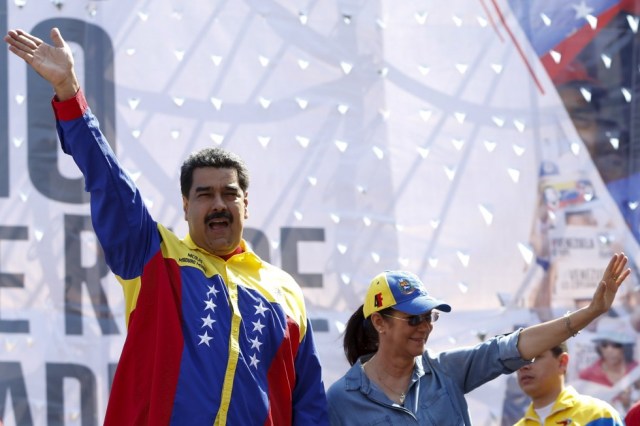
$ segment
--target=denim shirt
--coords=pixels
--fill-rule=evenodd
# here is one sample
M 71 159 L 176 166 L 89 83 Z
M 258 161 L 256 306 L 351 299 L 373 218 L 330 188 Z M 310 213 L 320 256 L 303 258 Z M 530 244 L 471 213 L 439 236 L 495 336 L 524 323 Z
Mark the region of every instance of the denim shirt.
M 472 425 L 464 395 L 501 374 L 511 373 L 530 362 L 522 359 L 517 349 L 517 343 L 521 329 L 513 333 L 494 337 L 474 347 L 458 349 L 435 354 L 428 350 L 416 358 L 414 369 L 404 405 L 399 405 L 388 398 L 382 390 L 365 375 L 362 365 L 373 355 L 363 356 L 349 369 L 347 373 L 330 387 L 327 394 L 329 405 L 330 423 L 336 426 L 361 425 L 416 425 L 451 426 Z

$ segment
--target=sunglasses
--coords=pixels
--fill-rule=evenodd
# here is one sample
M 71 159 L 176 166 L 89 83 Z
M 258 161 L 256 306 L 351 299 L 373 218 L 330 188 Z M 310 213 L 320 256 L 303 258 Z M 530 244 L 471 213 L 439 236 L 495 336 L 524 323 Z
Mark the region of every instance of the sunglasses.
M 620 343 L 605 341 L 603 341 L 599 343 L 599 346 L 603 348 L 609 346 L 619 349 L 623 347 L 624 346 Z
M 423 323 L 423 322 L 432 323 L 436 322 L 439 318 L 439 311 L 431 311 L 425 314 L 417 315 L 413 315 L 406 317 L 400 317 L 388 314 L 382 314 L 387 317 L 396 319 L 406 321 L 410 326 L 415 327 Z

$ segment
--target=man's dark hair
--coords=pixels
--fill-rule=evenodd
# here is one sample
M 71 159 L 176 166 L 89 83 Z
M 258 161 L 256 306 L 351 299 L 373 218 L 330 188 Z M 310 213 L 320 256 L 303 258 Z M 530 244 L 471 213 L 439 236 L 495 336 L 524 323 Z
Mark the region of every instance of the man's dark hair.
M 246 192 L 249 186 L 249 175 L 248 170 L 243 160 L 236 154 L 218 147 L 206 148 L 191 154 L 182 164 L 180 180 L 181 192 L 183 196 L 188 197 L 193 181 L 193 173 L 196 168 L 202 168 L 206 167 L 235 169 L 237 172 L 239 184 L 243 192 Z
M 566 341 L 550 349 L 552 353 L 555 358 L 559 357 L 562 353 L 568 353 L 568 347 Z

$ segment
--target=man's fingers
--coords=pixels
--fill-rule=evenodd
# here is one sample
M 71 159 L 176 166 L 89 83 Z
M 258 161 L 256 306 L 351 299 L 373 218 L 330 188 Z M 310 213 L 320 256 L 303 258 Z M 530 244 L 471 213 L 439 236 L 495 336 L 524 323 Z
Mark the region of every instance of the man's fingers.
M 14 38 L 19 42 L 23 44 L 28 48 L 34 50 L 44 42 L 37 37 L 34 36 L 22 30 L 16 30 L 17 37 Z
M 27 34 L 20 30 L 16 31 L 9 31 L 7 36 L 5 37 L 5 41 L 16 50 L 12 50 L 15 54 L 17 49 L 28 54 L 32 54 L 34 50 L 36 50 L 38 45 L 42 43 L 42 41 L 36 37 L 31 36 Z
M 22 33 L 22 31 L 18 30 L 16 31 L 10 30 L 4 38 L 5 42 L 7 42 L 9 50 L 14 54 L 22 59 L 28 63 L 32 60 L 33 56 L 33 48 L 28 45 L 29 44 L 34 45 L 33 41 L 29 41 Z

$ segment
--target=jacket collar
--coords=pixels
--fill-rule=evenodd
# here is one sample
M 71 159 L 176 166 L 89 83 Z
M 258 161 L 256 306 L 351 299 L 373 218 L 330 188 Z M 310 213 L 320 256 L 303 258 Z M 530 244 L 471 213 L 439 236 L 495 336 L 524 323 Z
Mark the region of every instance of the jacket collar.
M 243 238 L 240 243 L 240 247 L 242 248 L 242 253 L 232 256 L 232 258 L 238 256 L 243 256 L 245 260 L 252 260 L 258 263 L 262 263 L 262 259 L 254 252 L 250 248 L 246 241 Z M 188 233 L 183 240 L 183 243 L 190 249 L 198 251 L 210 256 L 213 255 L 199 246 L 194 242 Z
M 556 399 L 553 405 L 550 415 L 572 408 L 578 400 L 579 395 L 575 389 L 571 386 L 565 386 Z M 536 421 L 540 422 L 540 420 L 535 412 L 533 407 L 533 403 L 531 403 L 528 408 L 525 414 L 525 418 Z

